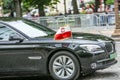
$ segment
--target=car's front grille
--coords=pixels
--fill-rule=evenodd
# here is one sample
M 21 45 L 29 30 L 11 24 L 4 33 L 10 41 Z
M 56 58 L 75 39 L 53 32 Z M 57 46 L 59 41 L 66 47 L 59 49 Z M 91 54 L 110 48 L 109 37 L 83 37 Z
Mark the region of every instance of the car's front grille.
M 105 46 L 108 53 L 110 53 L 114 52 L 114 44 L 111 42 L 106 42 Z

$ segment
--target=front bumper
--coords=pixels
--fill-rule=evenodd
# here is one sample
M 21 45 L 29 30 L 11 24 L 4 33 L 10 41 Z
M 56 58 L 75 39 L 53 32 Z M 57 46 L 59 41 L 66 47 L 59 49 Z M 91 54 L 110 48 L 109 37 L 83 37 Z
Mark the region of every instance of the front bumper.
M 92 69 L 95 70 L 104 69 L 111 66 L 112 65 L 116 64 L 117 62 L 117 60 L 115 59 L 104 59 L 106 60 L 102 60 L 95 62 L 97 63 L 92 63 L 91 66 Z

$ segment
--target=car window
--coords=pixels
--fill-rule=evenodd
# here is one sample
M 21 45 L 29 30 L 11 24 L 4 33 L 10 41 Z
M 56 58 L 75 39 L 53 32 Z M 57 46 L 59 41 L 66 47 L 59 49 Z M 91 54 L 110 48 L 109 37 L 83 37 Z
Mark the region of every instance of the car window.
M 9 28 L 5 25 L 1 25 L 0 23 L 0 42 L 1 40 L 4 41 L 9 41 L 9 39 L 11 35 L 19 35 L 17 34 L 16 33 L 16 32 Z
M 24 20 L 24 24 L 25 22 L 26 24 L 31 26 L 35 28 L 43 31 L 49 35 L 50 34 L 55 34 L 56 32 L 47 27 L 44 26 L 31 21 Z
M 31 25 L 29 25 L 22 21 L 11 21 L 13 22 L 8 22 L 8 24 L 20 31 L 27 35 L 28 36 L 32 38 L 37 37 L 41 37 L 49 35 L 44 31 L 36 28 Z

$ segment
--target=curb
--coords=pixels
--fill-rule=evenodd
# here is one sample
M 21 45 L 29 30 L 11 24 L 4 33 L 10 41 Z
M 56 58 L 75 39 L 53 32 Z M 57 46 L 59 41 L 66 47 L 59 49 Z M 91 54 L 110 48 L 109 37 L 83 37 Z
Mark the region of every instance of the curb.
M 120 41 L 120 37 L 114 38 L 116 37 L 112 37 L 112 39 L 116 41 Z

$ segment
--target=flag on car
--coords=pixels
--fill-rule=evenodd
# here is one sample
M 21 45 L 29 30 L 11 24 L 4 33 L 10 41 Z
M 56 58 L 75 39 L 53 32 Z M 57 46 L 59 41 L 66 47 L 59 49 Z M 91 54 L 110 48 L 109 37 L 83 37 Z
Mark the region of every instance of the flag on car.
M 72 37 L 72 33 L 69 25 L 65 25 L 65 26 L 59 28 L 54 37 L 54 40 L 61 40 L 66 39 Z

